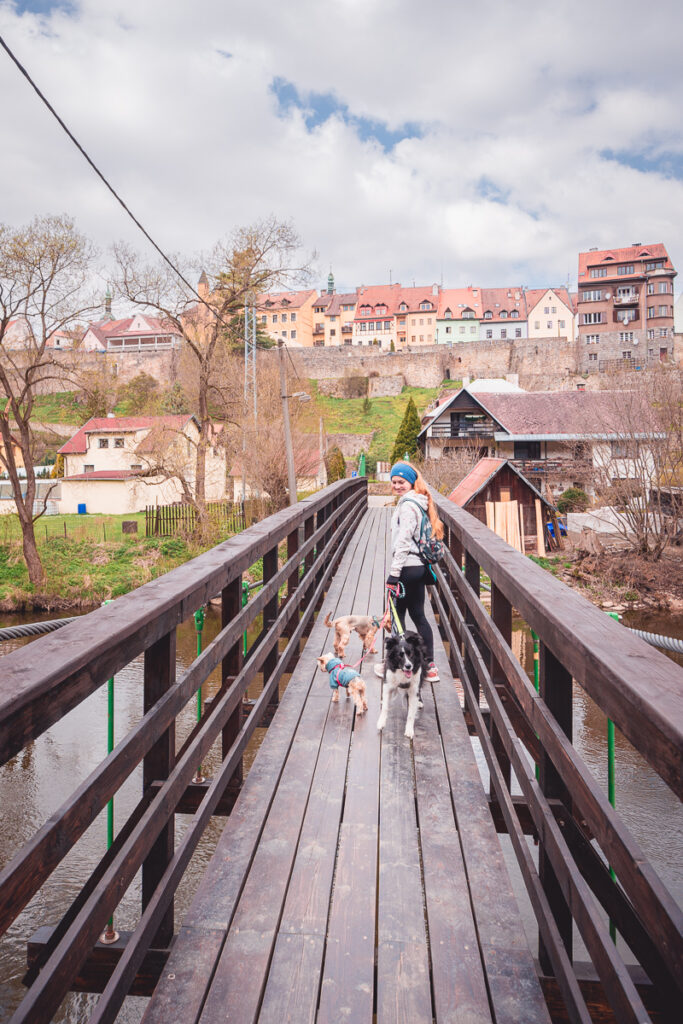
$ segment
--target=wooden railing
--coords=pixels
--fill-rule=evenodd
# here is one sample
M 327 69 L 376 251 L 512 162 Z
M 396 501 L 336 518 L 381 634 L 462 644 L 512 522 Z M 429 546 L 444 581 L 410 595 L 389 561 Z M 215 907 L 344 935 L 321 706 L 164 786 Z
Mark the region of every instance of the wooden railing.
M 572 743 L 573 680 L 590 696 L 679 798 L 683 795 L 683 672 L 663 655 L 651 649 L 594 606 L 508 546 L 484 526 L 448 500 L 435 496 L 446 530 L 447 554 L 432 593 L 443 637 L 448 642 L 453 673 L 462 679 L 467 713 L 482 744 L 490 775 L 492 807 L 512 842 L 538 925 L 540 968 L 545 975 L 554 977 L 570 1021 L 590 1021 L 581 983 L 586 981 L 586 965 L 576 965 L 573 956 L 573 929 L 576 925 L 592 962 L 592 970 L 617 1021 L 650 1021 L 642 999 L 648 980 L 653 1001 L 665 1010 L 664 1020 L 676 1019 L 682 1003 L 683 965 L 682 912 Z M 539 694 L 510 649 L 513 612 L 522 617 L 540 638 Z M 604 914 L 608 915 L 645 972 L 646 978 L 626 965 L 610 935 Z M 491 579 L 490 615 L 479 600 L 481 571 Z M 532 833 L 539 843 L 537 862 L 523 833 Z M 513 774 L 524 797 L 510 795 Z
M 248 740 L 278 699 L 278 683 L 296 656 L 348 540 L 368 505 L 365 478 L 339 482 L 256 525 L 192 561 L 62 629 L 4 657 L 0 685 L 0 765 L 8 761 L 139 655 L 144 654 L 143 716 L 99 766 L 78 787 L 0 874 L 0 934 L 4 933 L 139 764 L 143 764 L 143 790 L 140 801 L 62 919 L 42 947 L 28 975 L 32 984 L 13 1021 L 49 1021 L 80 971 L 103 928 L 142 867 L 142 914 L 91 1020 L 113 1020 L 150 946 L 166 948 L 173 937 L 173 896 L 208 821 L 224 801 L 230 784 L 239 786 L 241 759 Z M 176 627 L 217 594 L 221 596 L 222 630 L 179 680 L 175 678 Z M 220 666 L 222 686 L 180 750 L 175 750 L 175 720 L 211 673 Z M 193 776 L 215 740 L 222 737 L 222 762 L 211 783 L 192 783 Z M 242 575 L 259 559 L 263 559 L 263 588 L 242 608 Z M 263 689 L 245 721 L 242 709 L 243 694 L 257 675 L 263 679 Z M 174 814 L 198 808 L 179 845 L 174 849 Z M 261 615 L 263 627 L 244 657 L 242 646 L 243 632 Z M 279 568 L 277 547 L 286 545 L 286 560 Z

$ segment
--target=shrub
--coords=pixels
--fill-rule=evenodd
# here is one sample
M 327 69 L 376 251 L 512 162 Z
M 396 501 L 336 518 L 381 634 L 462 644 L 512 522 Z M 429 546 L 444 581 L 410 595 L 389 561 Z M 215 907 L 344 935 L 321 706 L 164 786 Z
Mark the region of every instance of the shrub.
M 584 512 L 590 505 L 590 498 L 583 489 L 572 487 L 565 490 L 560 496 L 557 502 L 557 508 L 561 513 L 574 512 Z
M 328 483 L 332 483 L 346 477 L 346 466 L 343 454 L 338 446 L 333 446 L 328 452 L 326 458 L 326 464 Z

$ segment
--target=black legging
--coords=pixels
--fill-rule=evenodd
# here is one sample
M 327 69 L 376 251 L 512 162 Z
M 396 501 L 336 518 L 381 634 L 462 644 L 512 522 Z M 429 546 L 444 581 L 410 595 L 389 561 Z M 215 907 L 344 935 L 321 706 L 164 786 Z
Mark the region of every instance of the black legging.
M 395 600 L 395 605 L 402 627 L 405 628 L 405 616 L 407 611 L 417 631 L 424 641 L 428 663 L 433 661 L 433 633 L 424 613 L 425 591 L 425 579 L 426 571 L 424 565 L 403 567 L 399 578 L 405 589 L 405 596 Z

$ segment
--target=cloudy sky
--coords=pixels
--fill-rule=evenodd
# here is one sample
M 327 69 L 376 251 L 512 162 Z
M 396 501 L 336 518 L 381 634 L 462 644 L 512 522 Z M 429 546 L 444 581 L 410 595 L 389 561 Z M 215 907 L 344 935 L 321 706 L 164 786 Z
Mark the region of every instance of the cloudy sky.
M 575 283 L 578 250 L 663 240 L 676 266 L 683 267 L 683 63 L 680 57 L 683 22 L 682 0 L 660 0 L 652 7 L 630 0 L 334 0 L 0 0 L 0 33 L 80 141 L 164 250 L 189 254 L 208 247 L 232 228 L 270 214 L 292 221 L 309 250 L 318 250 L 316 285 L 334 268 L 338 290 L 387 281 L 493 286 Z M 20 225 L 36 213 L 67 212 L 103 249 L 121 237 L 145 251 L 148 246 L 54 121 L 4 52 L 0 50 L 0 221 Z

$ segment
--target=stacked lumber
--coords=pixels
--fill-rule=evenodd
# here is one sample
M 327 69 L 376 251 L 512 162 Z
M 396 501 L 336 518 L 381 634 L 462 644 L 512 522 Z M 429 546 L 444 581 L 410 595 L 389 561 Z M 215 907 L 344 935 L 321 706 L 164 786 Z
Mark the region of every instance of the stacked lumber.
M 523 518 L 523 507 L 517 500 L 505 500 L 507 501 L 486 502 L 486 525 L 499 536 L 518 551 L 524 553 L 525 543 L 525 536 Z

